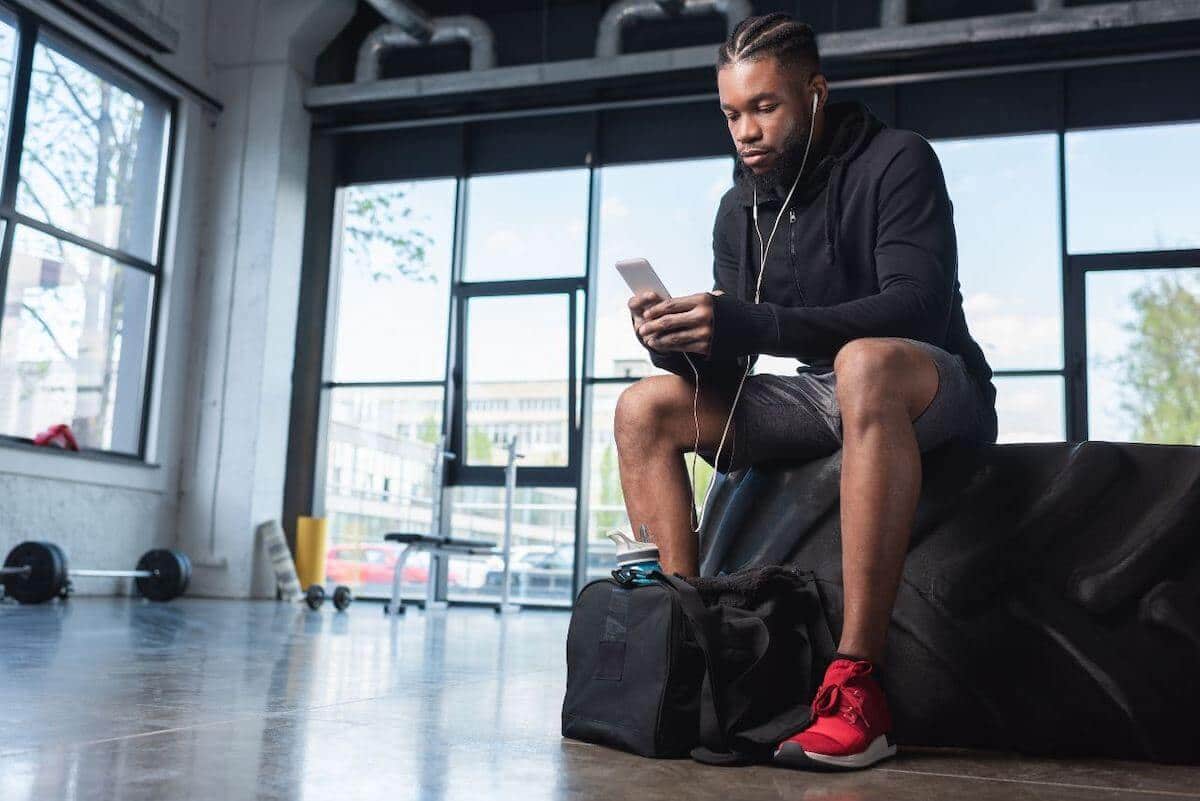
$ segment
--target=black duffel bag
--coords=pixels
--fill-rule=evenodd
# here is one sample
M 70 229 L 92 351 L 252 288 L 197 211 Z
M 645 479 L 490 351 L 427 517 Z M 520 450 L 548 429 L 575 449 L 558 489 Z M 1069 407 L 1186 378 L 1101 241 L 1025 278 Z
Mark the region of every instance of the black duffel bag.
M 677 757 L 690 754 L 699 761 L 726 764 L 768 761 L 777 743 L 805 727 L 809 720 L 810 702 L 834 648 L 812 574 L 789 567 L 767 565 L 717 577 L 687 579 L 654 573 L 654 584 L 638 586 L 606 578 L 587 584 L 576 600 L 567 637 L 568 678 L 562 718 L 564 736 L 614 747 L 650 757 Z
M 562 734 L 566 737 L 614 747 L 648 757 L 686 757 L 697 741 L 701 685 L 705 671 L 705 658 L 693 636 L 674 587 L 662 579 L 644 586 L 605 578 L 588 583 L 575 601 L 567 637 L 567 687 L 562 710 Z

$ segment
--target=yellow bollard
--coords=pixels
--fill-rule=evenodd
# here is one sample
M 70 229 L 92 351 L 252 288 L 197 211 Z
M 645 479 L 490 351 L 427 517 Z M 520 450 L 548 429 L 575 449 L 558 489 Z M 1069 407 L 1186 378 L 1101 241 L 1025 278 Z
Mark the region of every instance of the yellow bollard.
M 328 531 L 326 518 L 318 518 L 299 516 L 298 520 L 295 559 L 297 574 L 301 587 L 306 588 L 314 584 L 323 584 L 325 579 Z

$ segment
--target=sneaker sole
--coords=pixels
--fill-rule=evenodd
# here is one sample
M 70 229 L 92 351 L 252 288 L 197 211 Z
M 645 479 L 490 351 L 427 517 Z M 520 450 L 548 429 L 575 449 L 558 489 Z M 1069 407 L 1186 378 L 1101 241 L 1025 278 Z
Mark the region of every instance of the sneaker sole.
M 773 758 L 774 763 L 789 767 L 834 770 L 852 770 L 863 769 L 895 755 L 897 751 L 896 746 L 890 743 L 886 735 L 880 735 L 861 753 L 843 756 L 828 755 L 805 751 L 797 742 L 786 741 L 777 748 Z

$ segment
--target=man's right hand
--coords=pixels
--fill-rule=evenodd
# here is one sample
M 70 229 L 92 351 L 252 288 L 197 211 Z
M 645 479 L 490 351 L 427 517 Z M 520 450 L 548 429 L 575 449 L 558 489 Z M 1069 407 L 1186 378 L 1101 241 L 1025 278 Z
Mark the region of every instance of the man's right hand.
M 627 303 L 631 312 L 632 322 L 635 335 L 642 344 L 647 347 L 638 332 L 641 325 L 645 322 L 644 315 L 648 309 L 661 302 L 662 298 L 654 292 L 646 291 L 632 296 Z

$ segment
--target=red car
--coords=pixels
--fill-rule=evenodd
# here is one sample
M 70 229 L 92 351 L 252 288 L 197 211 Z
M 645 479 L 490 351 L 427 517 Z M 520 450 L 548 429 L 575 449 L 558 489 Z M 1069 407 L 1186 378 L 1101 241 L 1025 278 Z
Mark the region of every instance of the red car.
M 382 593 L 386 595 L 390 589 L 400 549 L 389 545 L 346 544 L 332 546 L 327 552 L 326 573 L 326 582 L 333 585 L 344 584 L 356 588 L 361 592 L 365 589 L 370 591 L 362 594 Z M 402 584 L 423 584 L 428 581 L 428 553 L 417 553 L 411 555 L 406 562 L 402 576 Z M 459 572 L 451 570 L 448 577 L 451 586 L 457 585 L 460 580 Z

